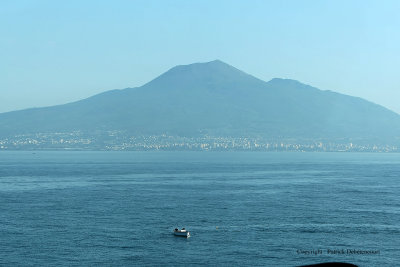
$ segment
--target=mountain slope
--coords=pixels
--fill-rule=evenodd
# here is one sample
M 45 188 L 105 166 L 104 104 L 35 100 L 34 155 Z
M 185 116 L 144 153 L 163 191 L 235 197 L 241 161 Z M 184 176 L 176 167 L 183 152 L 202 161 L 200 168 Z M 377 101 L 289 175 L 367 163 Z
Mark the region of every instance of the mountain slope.
M 400 116 L 380 106 L 356 97 L 352 97 L 328 91 L 324 91 L 305 85 L 293 80 L 277 79 L 265 82 L 243 72 L 219 60 L 210 62 L 175 67 L 141 87 L 110 91 L 73 103 L 51 107 L 31 109 L 0 114 L 0 132 L 3 136 L 29 133 L 79 131 L 91 132 L 98 131 L 121 130 L 133 135 L 164 134 L 187 136 L 196 136 L 205 134 L 217 136 L 241 136 L 275 138 L 313 138 L 338 139 L 343 138 L 366 139 L 386 139 L 400 136 Z

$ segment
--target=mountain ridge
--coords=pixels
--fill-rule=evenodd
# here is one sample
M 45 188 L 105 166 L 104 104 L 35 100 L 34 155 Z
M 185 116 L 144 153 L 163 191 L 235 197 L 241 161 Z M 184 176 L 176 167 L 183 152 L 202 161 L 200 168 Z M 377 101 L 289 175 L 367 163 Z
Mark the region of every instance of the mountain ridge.
M 276 78 L 266 82 L 259 79 L 219 60 L 215 60 L 210 62 L 176 66 L 140 87 L 110 90 L 82 100 L 61 105 L 9 112 L 0 114 L 0 136 L 10 136 L 20 134 L 49 132 L 72 131 L 92 132 L 97 131 L 124 131 L 130 135 L 168 134 L 182 136 L 212 135 L 217 136 L 242 136 L 285 139 L 324 138 L 333 140 L 346 138 L 355 139 L 394 139 L 400 137 L 400 115 L 386 108 L 358 97 L 349 96 L 330 91 L 324 91 L 296 80 Z

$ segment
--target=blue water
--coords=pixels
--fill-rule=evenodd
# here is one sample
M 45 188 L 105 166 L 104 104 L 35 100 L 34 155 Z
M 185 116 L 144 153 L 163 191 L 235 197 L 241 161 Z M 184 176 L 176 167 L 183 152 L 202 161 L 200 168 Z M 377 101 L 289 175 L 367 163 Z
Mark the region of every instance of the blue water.
M 400 260 L 400 154 L 312 153 L 201 152 L 0 152 L 0 265 L 9 266 L 90 266 L 163 265 L 274 266 L 293 266 L 328 261 L 343 261 L 365 266 L 396 266 Z M 378 251 L 378 254 L 327 254 L 328 249 L 345 250 Z M 193 234 L 190 239 L 175 237 L 171 234 L 174 227 L 186 227 Z M 319 250 L 322 254 L 307 254 L 303 251 Z

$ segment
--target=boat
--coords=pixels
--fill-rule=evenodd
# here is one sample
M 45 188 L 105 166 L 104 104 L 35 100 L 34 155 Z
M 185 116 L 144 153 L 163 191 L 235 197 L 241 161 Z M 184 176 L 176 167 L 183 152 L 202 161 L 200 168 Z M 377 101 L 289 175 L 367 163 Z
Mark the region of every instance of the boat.
M 178 228 L 175 228 L 173 232 L 175 236 L 179 236 L 188 238 L 189 236 L 190 238 L 190 232 L 188 231 L 184 228 L 183 227 L 180 231 Z

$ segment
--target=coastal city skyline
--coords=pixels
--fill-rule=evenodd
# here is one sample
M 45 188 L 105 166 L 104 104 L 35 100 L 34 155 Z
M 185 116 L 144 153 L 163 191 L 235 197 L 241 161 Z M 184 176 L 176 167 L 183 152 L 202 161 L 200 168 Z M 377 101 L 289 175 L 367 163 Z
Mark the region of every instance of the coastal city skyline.
M 400 228 L 399 196 L 400 152 L 400 80 L 397 73 L 400 68 L 400 16 L 400 0 L 217 0 L 84 0 L 55 1 L 51 0 L 2 0 L 0 5 L 0 195 L 2 212 L 0 218 L 0 265 L 9 266 L 298 266 L 395 266 L 400 260 L 400 248 L 396 236 Z

